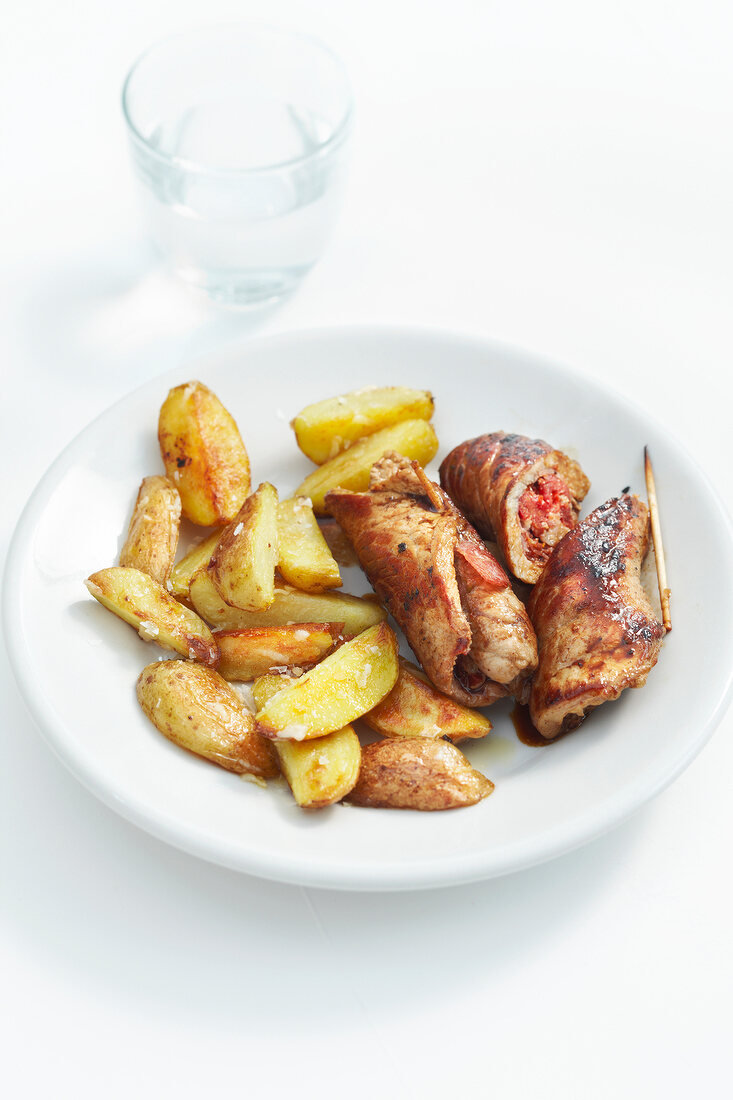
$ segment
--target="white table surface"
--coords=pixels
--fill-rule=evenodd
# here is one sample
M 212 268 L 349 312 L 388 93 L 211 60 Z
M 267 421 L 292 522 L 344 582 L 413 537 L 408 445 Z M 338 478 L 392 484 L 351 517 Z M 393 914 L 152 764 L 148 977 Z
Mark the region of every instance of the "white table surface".
M 26 497 L 55 455 L 89 419 L 137 384 L 200 353 L 258 333 L 348 322 L 407 322 L 482 333 L 536 350 L 610 382 L 654 410 L 688 444 L 730 508 L 729 477 L 733 156 L 731 152 L 731 6 L 722 2 L 480 0 L 329 0 L 252 2 L 132 0 L 117 6 L 86 0 L 67 5 L 31 0 L 5 9 L 0 59 L 2 236 L 0 259 L 2 556 Z M 387 1096 L 419 1095 L 567 1098 L 725 1096 L 730 1041 L 733 713 L 674 787 L 609 836 L 548 865 L 478 886 L 403 895 L 352 895 L 291 888 L 230 873 L 167 847 L 117 817 L 77 783 L 42 742 L 4 662 L 0 674 L 1 735 L 0 1076 L 7 1097 Z M 354 81 L 359 119 L 346 206 L 329 253 L 291 303 L 265 317 L 249 318 L 204 307 L 152 269 L 140 232 L 117 94 L 126 66 L 146 43 L 175 29 L 244 15 L 318 33 L 343 54 Z M 700 547 L 700 569 L 720 568 Z

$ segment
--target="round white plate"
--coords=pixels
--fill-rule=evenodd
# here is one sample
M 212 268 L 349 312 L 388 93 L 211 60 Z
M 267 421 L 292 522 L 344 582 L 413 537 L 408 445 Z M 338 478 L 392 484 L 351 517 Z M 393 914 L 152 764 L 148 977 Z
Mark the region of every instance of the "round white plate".
M 503 874 L 559 855 L 615 826 L 674 779 L 707 741 L 728 703 L 733 665 L 733 587 L 730 565 L 731 527 L 707 480 L 677 441 L 626 399 L 548 362 L 488 342 L 421 330 L 349 328 L 292 334 L 254 341 L 153 380 L 106 411 L 72 442 L 44 476 L 25 509 L 13 541 L 5 576 L 4 615 L 8 647 L 21 690 L 45 737 L 78 778 L 115 810 L 144 829 L 198 856 L 263 877 L 309 885 L 353 889 L 403 889 L 461 883 Z M 180 750 L 163 738 L 143 715 L 134 696 L 140 669 L 161 653 L 87 596 L 83 578 L 116 561 L 140 480 L 162 469 L 156 437 L 158 409 L 170 386 L 197 377 L 213 389 L 236 418 L 250 455 L 254 483 L 269 479 L 288 495 L 312 467 L 296 446 L 288 421 L 304 404 L 369 384 L 401 384 L 432 389 L 436 399 L 435 425 L 441 444 L 438 460 L 461 440 L 498 428 L 545 438 L 579 458 L 593 483 L 583 514 L 628 485 L 644 497 L 642 447 L 648 443 L 654 461 L 675 623 L 646 687 L 596 711 L 578 731 L 545 748 L 529 749 L 516 739 L 506 704 L 490 709 L 495 733 L 466 749 L 471 761 L 497 783 L 492 796 L 475 807 L 436 814 L 336 806 L 311 814 L 297 809 L 288 791 L 271 785 L 266 791 Z M 361 573 L 348 572 L 346 590 L 366 591 Z

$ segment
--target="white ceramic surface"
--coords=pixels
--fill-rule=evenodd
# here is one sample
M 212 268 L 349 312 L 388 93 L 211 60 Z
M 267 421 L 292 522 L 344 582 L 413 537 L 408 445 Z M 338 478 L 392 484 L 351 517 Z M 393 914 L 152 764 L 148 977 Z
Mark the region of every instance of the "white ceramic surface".
M 731 525 L 705 477 L 675 439 L 623 397 L 548 362 L 492 343 L 423 330 L 352 328 L 295 333 L 251 342 L 151 381 L 106 411 L 71 443 L 45 475 L 25 509 L 11 547 L 4 584 L 4 619 L 11 659 L 24 696 L 47 740 L 78 778 L 115 810 L 158 837 L 209 860 L 276 880 L 350 889 L 398 889 L 447 885 L 500 875 L 553 857 L 608 831 L 673 780 L 705 744 L 729 701 L 733 660 L 733 579 L 730 568 Z M 139 709 L 133 693 L 137 674 L 160 653 L 88 597 L 82 581 L 92 571 L 115 563 L 140 479 L 161 468 L 156 436 L 157 410 L 171 384 L 198 377 L 215 390 L 236 418 L 250 454 L 255 482 L 268 479 L 288 494 L 312 467 L 296 448 L 288 421 L 305 403 L 367 384 L 399 383 L 429 387 L 435 393 L 439 459 L 460 440 L 500 428 L 543 437 L 580 458 L 593 483 L 583 514 L 627 485 L 643 496 L 642 446 L 648 444 L 654 460 L 667 555 L 674 627 L 645 688 L 595 712 L 579 731 L 546 748 L 529 749 L 517 742 L 506 705 L 490 709 L 495 734 L 466 750 L 471 760 L 497 782 L 494 794 L 476 807 L 447 813 L 425 814 L 336 806 L 319 813 L 302 813 L 282 788 L 263 790 L 177 749 L 158 734 Z M 350 570 L 345 587 L 352 591 L 367 590 L 360 573 Z

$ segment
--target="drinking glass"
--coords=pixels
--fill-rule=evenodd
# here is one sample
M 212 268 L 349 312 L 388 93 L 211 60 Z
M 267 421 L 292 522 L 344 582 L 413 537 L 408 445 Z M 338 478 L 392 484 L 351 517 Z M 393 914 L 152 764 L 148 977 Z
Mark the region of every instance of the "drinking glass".
M 289 295 L 322 254 L 336 216 L 343 187 L 352 115 L 351 93 L 343 65 L 326 46 L 311 37 L 260 26 L 234 25 L 183 33 L 153 46 L 136 61 L 125 81 L 122 98 L 135 172 L 140 182 L 148 227 L 156 247 L 178 275 L 221 303 L 254 307 Z

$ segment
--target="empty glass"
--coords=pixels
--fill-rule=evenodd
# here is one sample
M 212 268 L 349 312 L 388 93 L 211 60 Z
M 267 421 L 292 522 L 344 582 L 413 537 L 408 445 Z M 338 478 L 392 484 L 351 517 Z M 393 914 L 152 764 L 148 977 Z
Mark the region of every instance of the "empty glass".
M 135 63 L 123 87 L 123 105 L 136 173 L 141 183 L 147 220 L 155 244 L 177 274 L 222 303 L 244 306 L 275 301 L 289 294 L 320 257 L 336 216 L 342 189 L 352 110 L 348 81 L 341 63 L 324 45 L 308 37 L 258 26 L 236 25 L 184 33 L 152 47 Z

